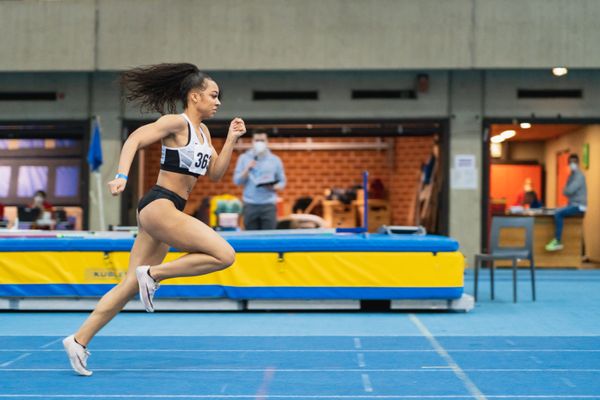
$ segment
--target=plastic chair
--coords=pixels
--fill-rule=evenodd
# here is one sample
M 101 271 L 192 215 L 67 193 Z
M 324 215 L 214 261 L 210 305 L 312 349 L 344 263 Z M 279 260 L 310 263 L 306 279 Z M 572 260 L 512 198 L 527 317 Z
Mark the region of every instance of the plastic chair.
M 508 260 L 512 261 L 513 280 L 513 301 L 517 302 L 517 262 L 521 260 L 529 260 L 531 276 L 532 294 L 533 301 L 536 301 L 535 282 L 535 269 L 533 253 L 533 232 L 534 218 L 530 217 L 493 217 L 492 222 L 490 245 L 491 252 L 488 254 L 475 254 L 474 297 L 477 301 L 479 269 L 483 262 L 490 262 L 491 299 L 494 300 L 494 260 Z M 525 228 L 525 244 L 521 247 L 499 247 L 500 231 L 505 228 Z

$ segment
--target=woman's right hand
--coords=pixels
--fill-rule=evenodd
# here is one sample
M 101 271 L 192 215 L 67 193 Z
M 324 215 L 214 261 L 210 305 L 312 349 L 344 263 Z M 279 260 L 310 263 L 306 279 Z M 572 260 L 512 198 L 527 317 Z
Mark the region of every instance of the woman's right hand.
M 118 195 L 124 191 L 126 186 L 127 180 L 126 180 L 122 178 L 116 178 L 108 183 L 109 189 L 111 193 L 114 197 Z

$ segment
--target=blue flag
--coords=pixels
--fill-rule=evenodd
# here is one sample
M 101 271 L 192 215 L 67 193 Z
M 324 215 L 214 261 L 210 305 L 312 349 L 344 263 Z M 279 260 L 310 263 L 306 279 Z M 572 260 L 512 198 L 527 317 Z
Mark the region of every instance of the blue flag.
M 92 136 L 90 141 L 87 159 L 90 169 L 94 172 L 98 171 L 103 162 L 102 150 L 101 145 L 101 137 L 99 121 L 95 118 L 92 124 Z

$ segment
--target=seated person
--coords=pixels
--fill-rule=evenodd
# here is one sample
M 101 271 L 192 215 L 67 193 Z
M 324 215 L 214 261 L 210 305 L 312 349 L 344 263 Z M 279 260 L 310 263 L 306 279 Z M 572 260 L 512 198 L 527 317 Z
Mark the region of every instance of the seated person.
M 42 190 L 38 190 L 33 196 L 33 200 L 29 207 L 30 208 L 36 208 L 40 210 L 40 217 L 44 216 L 43 215 L 44 211 L 52 212 L 54 208 L 46 199 L 46 193 Z
M 43 190 L 39 190 L 35 192 L 32 202 L 29 206 L 30 209 L 35 209 L 39 210 L 38 219 L 50 219 L 53 210 L 53 206 L 46 200 L 46 194 Z M 51 213 L 49 214 L 45 214 L 46 212 Z
M 562 250 L 563 246 L 561 241 L 562 237 L 563 223 L 564 218 L 568 216 L 584 215 L 587 205 L 587 190 L 585 177 L 578 167 L 579 162 L 579 158 L 577 154 L 571 154 L 568 159 L 569 166 L 571 173 L 563 190 L 563 194 L 568 197 L 568 206 L 556 209 L 554 216 L 555 222 L 555 237 L 544 247 L 548 251 L 553 251 Z
M 540 208 L 542 204 L 540 202 L 536 192 L 532 189 L 532 183 L 530 178 L 526 178 L 524 183 L 523 190 L 518 196 L 516 205 L 522 206 L 526 208 Z

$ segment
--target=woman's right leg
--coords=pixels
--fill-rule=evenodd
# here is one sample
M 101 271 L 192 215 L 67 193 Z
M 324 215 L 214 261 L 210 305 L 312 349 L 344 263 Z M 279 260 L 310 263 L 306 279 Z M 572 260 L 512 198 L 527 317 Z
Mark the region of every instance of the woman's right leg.
M 103 296 L 92 313 L 75 334 L 76 341 L 85 346 L 87 345 L 100 329 L 108 323 L 138 292 L 138 284 L 135 272 L 135 268 L 140 265 L 151 265 L 160 264 L 168 252 L 169 246 L 156 240 L 145 231 L 140 224 L 139 231 L 131 251 L 130 255 L 128 271 L 126 277 L 122 281 Z
M 139 217 L 141 223 L 149 234 L 156 240 L 167 244 L 187 254 L 173 261 L 163 264 L 159 263 L 149 264 L 151 268 L 149 274 L 156 281 L 176 277 L 202 275 L 221 270 L 233 264 L 235 257 L 235 250 L 218 233 L 197 219 L 177 210 L 169 200 L 159 199 L 152 202 L 141 211 Z

